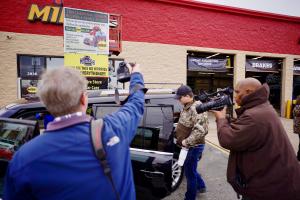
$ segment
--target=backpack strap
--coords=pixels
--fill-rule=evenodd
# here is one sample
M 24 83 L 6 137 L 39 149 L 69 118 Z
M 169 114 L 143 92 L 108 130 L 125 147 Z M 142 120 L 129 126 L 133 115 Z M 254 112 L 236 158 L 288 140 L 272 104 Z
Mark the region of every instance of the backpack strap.
M 92 119 L 90 123 L 90 127 L 91 137 L 94 149 L 95 154 L 99 161 L 102 168 L 103 168 L 104 172 L 104 173 L 108 178 L 111 183 L 113 190 L 116 195 L 117 200 L 121 199 L 120 198 L 119 194 L 115 187 L 111 173 L 111 168 L 110 168 L 106 158 L 106 153 L 103 147 L 102 139 L 102 135 L 103 119 L 98 119 L 96 120 Z

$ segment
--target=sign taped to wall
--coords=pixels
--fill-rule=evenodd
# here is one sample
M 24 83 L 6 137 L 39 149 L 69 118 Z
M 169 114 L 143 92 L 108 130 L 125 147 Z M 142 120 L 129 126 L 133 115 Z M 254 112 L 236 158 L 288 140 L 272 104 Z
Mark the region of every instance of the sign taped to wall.
M 277 61 L 273 60 L 263 60 L 247 59 L 246 62 L 246 71 L 259 72 L 278 72 L 280 67 Z
M 88 77 L 108 77 L 108 55 L 104 55 L 86 54 L 66 53 L 64 59 L 64 66 L 66 67 L 70 67 L 79 70 L 83 76 Z
M 100 54 L 109 54 L 109 14 L 105 13 L 77 9 L 69 8 L 64 8 L 64 53 L 77 53 Z

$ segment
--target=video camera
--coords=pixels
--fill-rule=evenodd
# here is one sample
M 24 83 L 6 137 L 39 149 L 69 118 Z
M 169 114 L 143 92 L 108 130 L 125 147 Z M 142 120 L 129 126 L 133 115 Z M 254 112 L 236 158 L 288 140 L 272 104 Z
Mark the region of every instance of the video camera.
M 232 106 L 233 104 L 231 97 L 233 93 L 233 89 L 229 87 L 228 87 L 221 89 L 216 92 L 209 94 L 203 91 L 197 96 L 195 96 L 195 100 L 199 100 L 203 103 L 196 107 L 196 110 L 198 114 L 211 110 L 220 110 L 224 108 L 224 106 Z
M 123 83 L 130 81 L 130 75 L 131 77 L 129 69 L 127 66 L 127 62 L 124 61 L 120 63 L 118 68 L 117 71 L 117 81 Z M 133 67 L 135 66 L 135 63 L 129 63 L 130 66 Z

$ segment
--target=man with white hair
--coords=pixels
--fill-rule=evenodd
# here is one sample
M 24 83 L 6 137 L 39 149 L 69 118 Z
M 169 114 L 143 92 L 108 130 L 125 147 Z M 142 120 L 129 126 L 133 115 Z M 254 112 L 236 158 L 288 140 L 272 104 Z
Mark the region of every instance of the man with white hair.
M 87 87 L 87 82 L 85 78 L 81 76 L 79 72 L 68 68 L 62 68 L 47 71 L 43 76 L 38 89 L 38 94 L 41 100 L 45 105 L 48 111 L 55 117 L 54 121 L 49 123 L 46 131 L 42 134 L 21 147 L 15 155 L 9 166 L 6 177 L 4 199 L 11 200 L 23 199 L 21 200 L 34 199 L 46 200 L 49 199 L 68 199 L 72 200 L 93 199 L 129 199 L 131 200 L 136 198 L 134 185 L 129 146 L 136 132 L 137 127 L 144 110 L 144 93 L 142 90 L 144 86 L 143 76 L 140 72 L 139 66 L 135 65 L 131 70 L 130 93 L 127 103 L 122 106 L 116 113 L 104 116 L 103 120 L 102 137 L 103 146 L 106 153 L 106 158 L 111 170 L 111 175 L 114 185 L 104 173 L 103 169 L 94 153 L 90 131 L 91 127 L 90 125 L 91 117 L 85 114 L 88 104 L 88 99 L 86 91 Z

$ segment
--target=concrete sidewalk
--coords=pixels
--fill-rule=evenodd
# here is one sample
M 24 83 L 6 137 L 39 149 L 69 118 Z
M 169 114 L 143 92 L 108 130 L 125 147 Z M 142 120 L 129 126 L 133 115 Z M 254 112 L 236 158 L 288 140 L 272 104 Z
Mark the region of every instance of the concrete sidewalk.
M 290 140 L 295 151 L 296 152 L 298 151 L 299 139 L 299 138 L 298 134 L 294 134 L 293 131 L 293 121 L 292 119 L 280 118 L 282 122 Z M 219 147 L 224 150 L 227 151 L 221 147 L 220 147 L 217 135 L 217 133 L 215 119 L 214 115 L 211 113 L 209 113 L 209 132 L 207 136 L 206 137 L 207 142 L 211 143 L 216 146 Z

